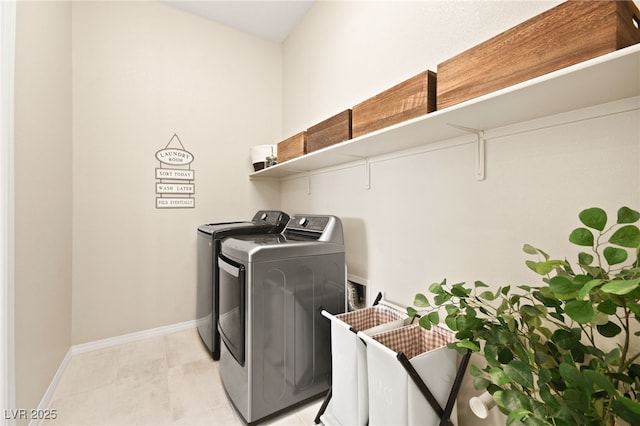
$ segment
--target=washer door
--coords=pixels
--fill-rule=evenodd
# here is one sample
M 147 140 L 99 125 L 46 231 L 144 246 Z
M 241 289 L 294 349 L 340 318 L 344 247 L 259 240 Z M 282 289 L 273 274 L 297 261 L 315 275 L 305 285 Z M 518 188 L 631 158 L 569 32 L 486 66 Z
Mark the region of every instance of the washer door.
M 218 257 L 219 273 L 219 318 L 218 327 L 220 334 L 222 340 L 233 356 L 240 365 L 244 366 L 245 360 L 245 338 L 246 326 L 245 322 L 246 290 L 246 270 L 245 265 L 235 262 L 221 254 Z

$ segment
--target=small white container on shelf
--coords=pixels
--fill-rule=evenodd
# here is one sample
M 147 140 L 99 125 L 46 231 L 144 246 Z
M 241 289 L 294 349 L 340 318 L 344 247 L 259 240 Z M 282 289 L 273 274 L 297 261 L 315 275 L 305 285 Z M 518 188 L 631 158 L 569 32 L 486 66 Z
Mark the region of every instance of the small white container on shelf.
M 277 145 L 256 145 L 251 148 L 251 160 L 255 171 L 263 170 L 267 166 L 267 158 L 277 156 Z

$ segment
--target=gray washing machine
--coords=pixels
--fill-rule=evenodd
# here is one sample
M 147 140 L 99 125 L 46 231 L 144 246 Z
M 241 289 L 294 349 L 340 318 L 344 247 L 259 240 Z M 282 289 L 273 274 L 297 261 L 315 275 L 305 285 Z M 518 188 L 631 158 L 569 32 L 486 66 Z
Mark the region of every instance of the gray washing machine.
M 259 210 L 250 221 L 242 221 L 211 223 L 199 226 L 197 230 L 197 303 L 196 307 L 197 321 L 197 328 L 200 336 L 214 360 L 218 360 L 220 356 L 220 338 L 217 327 L 218 319 L 218 278 L 219 274 L 217 260 L 222 240 L 227 237 L 232 236 L 252 234 L 278 234 L 283 231 L 289 220 L 289 215 L 281 211 L 265 210 Z
M 336 314 L 345 312 L 346 269 L 342 225 L 336 216 L 296 215 L 291 218 L 283 234 L 227 238 L 223 241 L 218 261 L 220 272 L 220 309 L 218 326 L 222 340 L 219 368 L 223 384 L 231 401 L 247 423 L 254 423 L 328 391 L 331 374 L 330 323 L 320 313 L 321 308 Z

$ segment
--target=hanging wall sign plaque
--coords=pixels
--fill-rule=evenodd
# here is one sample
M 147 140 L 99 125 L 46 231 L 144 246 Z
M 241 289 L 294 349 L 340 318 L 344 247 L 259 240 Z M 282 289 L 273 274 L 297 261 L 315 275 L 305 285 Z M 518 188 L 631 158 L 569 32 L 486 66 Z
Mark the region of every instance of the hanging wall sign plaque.
M 195 194 L 195 189 L 194 184 L 189 184 L 167 183 L 156 183 L 156 194 Z
M 189 208 L 195 208 L 195 202 L 194 198 L 175 198 L 163 197 L 161 198 L 156 198 L 156 208 L 161 209 Z
M 165 148 L 166 149 L 159 150 L 156 154 L 156 158 L 162 163 L 169 165 L 187 165 L 191 163 L 194 158 L 192 154 L 185 150 L 181 149 Z
M 160 168 L 156 168 L 156 179 L 181 180 L 194 180 L 195 170 L 174 169 Z
M 155 169 L 156 187 L 156 194 L 160 196 L 156 198 L 156 209 L 192 208 L 196 206 L 194 197 L 195 191 L 195 171 L 190 168 L 195 156 L 188 151 L 184 147 L 177 134 L 174 134 L 167 145 L 162 149 L 156 152 L 155 157 L 160 162 L 159 167 Z M 169 147 L 175 140 L 180 147 Z

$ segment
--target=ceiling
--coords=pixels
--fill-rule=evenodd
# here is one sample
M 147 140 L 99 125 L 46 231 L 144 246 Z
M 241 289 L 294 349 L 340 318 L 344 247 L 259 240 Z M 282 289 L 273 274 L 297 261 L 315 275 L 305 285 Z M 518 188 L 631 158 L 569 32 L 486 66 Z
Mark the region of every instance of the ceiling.
M 276 43 L 282 43 L 310 8 L 314 0 L 294 0 L 282 1 L 260 0 L 201 0 L 197 1 L 189 0 L 164 0 L 165 2 L 183 10 L 212 20 L 222 24 Z

